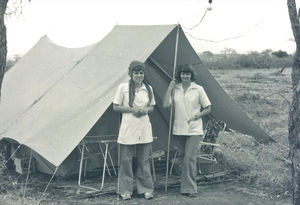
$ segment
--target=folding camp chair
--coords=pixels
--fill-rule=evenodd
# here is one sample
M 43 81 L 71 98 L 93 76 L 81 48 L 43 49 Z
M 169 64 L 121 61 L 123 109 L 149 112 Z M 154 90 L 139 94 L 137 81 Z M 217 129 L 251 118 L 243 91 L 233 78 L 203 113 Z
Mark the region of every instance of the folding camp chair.
M 209 115 L 209 121 L 207 122 L 204 136 L 203 141 L 199 143 L 200 147 L 198 157 L 198 164 L 201 164 L 202 164 L 202 168 L 201 165 L 200 165 L 199 170 L 200 172 L 201 170 L 201 174 L 214 173 L 215 164 L 217 163 L 217 160 L 215 156 L 215 148 L 220 147 L 221 147 L 221 145 L 216 143 L 216 138 L 218 137 L 218 133 L 225 130 L 226 128 L 226 123 L 221 121 L 219 121 Z M 210 167 L 211 169 L 212 170 L 208 170 L 203 167 Z M 204 166 L 205 164 L 207 165 L 209 164 L 213 166 Z
M 215 141 L 216 138 L 220 130 L 224 131 L 226 128 L 226 123 L 215 120 L 213 117 L 209 116 L 210 118 L 209 124 L 208 122 L 206 125 L 206 129 L 204 130 L 204 134 L 203 141 L 199 143 L 199 147 L 204 148 L 202 147 L 206 147 L 207 148 L 205 149 L 210 151 L 205 153 L 202 152 L 201 154 L 201 149 L 199 149 L 198 160 L 199 161 L 200 161 L 208 163 L 212 163 L 212 173 L 214 172 L 214 168 L 216 163 L 217 163 L 217 160 L 214 155 L 216 146 L 217 147 L 221 147 L 221 145 L 214 142 L 205 142 L 207 136 L 212 134 L 216 135 L 213 141 Z M 178 150 L 176 150 L 173 157 L 171 165 L 169 174 L 171 175 L 178 153 Z
M 215 156 L 214 155 L 214 151 L 216 147 L 220 147 L 222 145 L 215 143 L 210 143 L 201 141 L 200 144 L 202 146 L 207 146 L 211 147 L 213 151 L 212 152 L 207 154 L 208 153 L 199 153 L 198 156 L 198 165 L 200 165 L 198 168 L 198 172 L 202 174 L 207 174 L 211 172 L 213 175 L 215 168 L 216 163 L 217 165 L 217 160 Z M 211 165 L 212 166 L 209 166 L 207 165 Z
M 81 153 L 80 164 L 79 170 L 78 183 L 79 187 L 90 189 L 96 191 L 102 191 L 102 190 L 104 186 L 106 168 L 108 173 L 111 177 L 111 173 L 107 163 L 107 158 L 109 157 L 110 162 L 112 166 L 114 174 L 117 175 L 117 173 L 110 153 L 110 149 L 112 148 L 111 144 L 116 142 L 117 141 L 116 136 L 86 136 L 81 142 L 78 147 Z M 103 169 L 102 174 L 101 185 L 100 189 L 92 188 L 94 187 L 85 186 L 81 184 L 81 179 L 83 168 L 83 161 L 85 161 L 84 172 L 84 177 L 86 174 L 86 170 L 88 159 L 88 158 L 96 156 L 97 155 L 102 155 L 103 159 Z M 101 152 L 91 153 L 90 153 L 87 147 L 88 142 L 89 143 L 97 143 Z M 103 137 L 109 137 L 114 139 L 103 139 Z M 102 146 L 104 143 L 105 149 L 103 150 Z M 80 150 L 80 144 L 82 148 Z
M 116 143 L 117 141 L 117 137 L 115 136 L 86 136 L 81 142 L 78 147 L 81 153 L 79 172 L 78 181 L 78 185 L 83 188 L 90 189 L 96 191 L 102 191 L 102 190 L 104 186 L 106 169 L 110 177 L 111 173 L 107 162 L 108 158 L 110 162 L 111 163 L 114 174 L 117 175 L 117 173 L 110 153 L 110 149 L 113 147 L 112 143 Z M 88 158 L 96 156 L 97 155 L 102 155 L 103 159 L 103 168 L 101 181 L 101 185 L 100 189 L 98 189 L 91 187 L 82 185 L 82 181 L 81 179 L 82 175 L 82 171 L 84 171 L 84 177 L 86 174 L 86 170 Z M 88 142 L 89 143 L 97 143 L 99 147 L 100 151 L 100 153 L 90 153 L 87 147 Z M 153 174 L 153 178 L 155 182 L 156 180 L 156 175 L 153 156 L 152 147 L 151 145 L 150 155 Z M 103 139 L 103 137 L 109 137 L 114 139 Z M 102 146 L 104 143 L 105 149 L 103 150 Z M 83 167 L 83 161 L 85 161 L 84 169 Z M 157 139 L 157 136 L 152 138 Z M 80 146 L 81 144 L 81 148 L 80 150 Z M 87 151 L 88 153 L 85 152 Z

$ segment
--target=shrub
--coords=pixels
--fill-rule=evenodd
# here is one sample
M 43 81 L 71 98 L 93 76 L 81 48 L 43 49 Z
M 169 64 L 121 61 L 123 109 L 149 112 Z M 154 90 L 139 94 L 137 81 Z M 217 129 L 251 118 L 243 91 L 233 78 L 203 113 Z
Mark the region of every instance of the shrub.
M 209 51 L 204 52 L 199 54 L 199 56 L 202 61 L 204 66 L 210 69 L 230 69 L 253 68 L 273 68 L 292 67 L 292 56 L 288 55 L 280 55 L 280 56 L 273 54 L 269 54 L 272 52 L 267 50 L 260 53 L 253 51 L 246 54 L 239 54 L 233 51 L 225 51 L 220 54 L 214 54 Z

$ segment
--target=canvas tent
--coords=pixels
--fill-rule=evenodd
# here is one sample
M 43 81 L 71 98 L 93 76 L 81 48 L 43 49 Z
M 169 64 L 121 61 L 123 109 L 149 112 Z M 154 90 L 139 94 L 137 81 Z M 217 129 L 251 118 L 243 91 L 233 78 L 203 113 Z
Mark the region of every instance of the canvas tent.
M 111 103 L 118 85 L 128 80 L 127 72 L 129 63 L 133 60 L 138 60 L 147 63 L 146 80 L 153 86 L 157 105 L 154 112 L 150 115 L 154 134 L 157 138 L 153 146 L 154 150 L 161 149 L 166 150 L 167 144 L 169 117 L 169 110 L 161 108 L 162 98 L 172 75 L 177 28 L 177 25 L 139 26 L 121 26 L 117 25 L 101 42 L 82 48 L 65 48 L 55 45 L 45 36 L 12 68 L 5 74 L 3 82 L 0 110 L 0 138 L 10 139 L 21 144 L 26 148 L 34 150 L 34 156 L 38 163 L 38 169 L 44 172 L 51 173 L 55 167 L 59 167 L 57 174 L 63 176 L 71 174 L 79 164 L 78 158 L 79 154 L 76 147 L 85 136 L 90 135 L 98 136 L 102 135 L 117 136 L 120 115 L 112 110 Z M 251 120 L 225 92 L 207 70 L 203 68 L 199 57 L 190 44 L 181 28 L 179 32 L 177 65 L 191 63 L 196 71 L 196 82 L 204 87 L 212 103 L 212 116 L 225 122 L 229 128 L 233 129 L 252 136 L 262 143 L 272 139 Z

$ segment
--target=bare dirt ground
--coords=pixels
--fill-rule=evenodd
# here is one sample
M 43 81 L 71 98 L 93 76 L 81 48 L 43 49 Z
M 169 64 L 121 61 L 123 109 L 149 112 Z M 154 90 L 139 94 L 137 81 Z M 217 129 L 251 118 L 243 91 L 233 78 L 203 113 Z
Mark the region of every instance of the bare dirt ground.
M 155 198 L 151 200 L 146 200 L 141 196 L 134 194 L 132 199 L 128 201 L 121 201 L 115 193 L 116 187 L 116 179 L 107 177 L 103 192 L 92 192 L 78 187 L 76 179 L 66 181 L 55 178 L 48 188 L 42 200 L 40 200 L 41 195 L 47 184 L 50 177 L 42 179 L 31 175 L 26 190 L 26 196 L 23 200 L 24 182 L 27 177 L 17 179 L 13 177 L 9 177 L 10 182 L 8 188 L 4 191 L 0 191 L 0 205 L 30 204 L 36 204 L 55 205 L 72 204 L 77 205 L 81 204 L 94 205 L 94 204 L 105 205 L 121 204 L 128 205 L 134 204 L 139 205 L 151 205 L 155 204 L 160 205 L 233 205 L 285 205 L 291 204 L 291 195 L 289 191 L 282 188 L 282 190 L 272 191 L 274 187 L 258 186 L 257 183 L 253 183 L 241 174 L 226 176 L 214 177 L 209 180 L 201 178 L 198 183 L 199 191 L 199 195 L 195 198 L 189 198 L 179 194 L 179 183 L 178 178 L 170 176 L 168 192 L 165 192 L 164 187 L 165 178 L 163 177 L 164 173 L 160 173 L 158 177 L 155 189 Z M 254 69 L 252 70 L 213 70 L 212 73 L 229 95 L 248 113 L 250 117 L 264 129 L 281 144 L 288 147 L 287 137 L 287 133 L 288 102 L 291 98 L 291 88 L 290 72 L 286 71 L 282 74 L 275 74 L 279 69 Z M 275 174 L 275 168 L 280 165 L 277 161 L 267 162 L 267 157 L 265 163 L 269 166 L 274 165 L 273 170 Z M 99 185 L 100 181 L 99 177 L 85 182 Z M 256 101 L 265 102 L 262 106 L 257 106 Z M 289 178 L 288 165 L 284 177 Z M 5 177 L 1 177 L 0 182 L 4 183 Z M 281 154 L 287 156 L 288 149 Z
M 124 201 L 119 198 L 115 193 L 116 187 L 116 178 L 108 179 L 102 192 L 96 192 L 77 187 L 76 180 L 65 181 L 63 180 L 55 180 L 49 187 L 46 195 L 43 196 L 43 200 L 39 200 L 40 196 L 46 185 L 47 181 L 46 179 L 40 184 L 34 183 L 27 186 L 27 199 L 24 204 L 45 204 L 66 205 L 70 204 L 75 205 L 79 205 L 83 204 L 90 205 L 115 205 L 113 204 L 130 205 L 134 204 L 137 205 L 194 205 L 243 205 L 286 205 L 291 204 L 290 198 L 287 196 L 283 197 L 269 193 L 267 191 L 254 186 L 239 179 L 239 177 L 233 178 L 212 178 L 212 180 L 206 180 L 200 179 L 198 183 L 199 195 L 194 198 L 183 196 L 179 193 L 179 177 L 170 176 L 168 189 L 167 193 L 164 186 L 165 178 L 161 176 L 158 176 L 158 181 L 156 185 L 154 200 L 145 200 L 142 195 L 138 195 L 134 192 L 132 199 Z M 95 185 L 95 180 L 100 181 L 100 178 L 86 181 L 86 185 Z M 0 203 L 0 204 L 11 205 L 16 204 L 13 200 L 8 203 Z M 96 186 L 100 186 L 98 182 Z

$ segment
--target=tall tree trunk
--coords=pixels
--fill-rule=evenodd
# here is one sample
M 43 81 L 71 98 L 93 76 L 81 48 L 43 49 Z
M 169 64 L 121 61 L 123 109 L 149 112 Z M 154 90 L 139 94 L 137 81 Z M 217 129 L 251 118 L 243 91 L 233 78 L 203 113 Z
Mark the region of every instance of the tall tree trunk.
M 294 188 L 293 193 L 293 205 L 300 205 L 300 101 L 300 42 L 300 31 L 299 18 L 297 12 L 295 0 L 287 0 L 289 15 L 292 29 L 296 44 L 296 50 L 293 62 L 292 73 L 292 81 L 293 97 L 291 107 L 289 113 L 289 120 L 288 124 L 289 134 L 288 140 L 289 139 L 290 154 L 292 162 L 292 168 L 291 166 L 292 171 L 293 187 Z
M 6 29 L 4 20 L 5 12 L 7 5 L 8 0 L 0 0 L 0 100 L 1 98 L 1 92 L 2 82 L 5 70 L 7 53 L 7 48 L 6 33 Z

